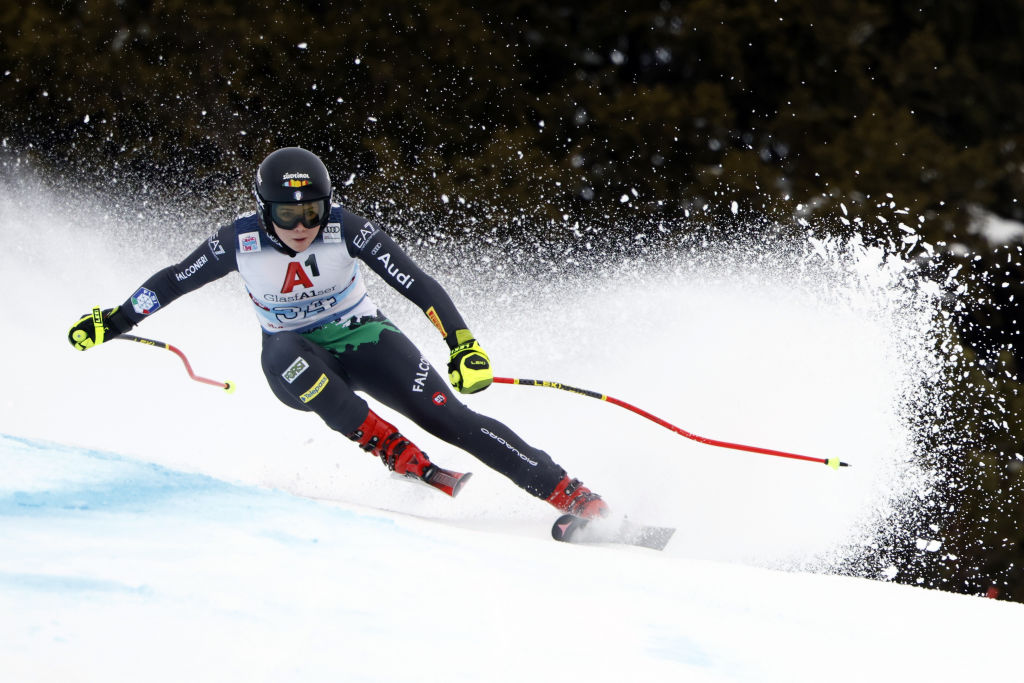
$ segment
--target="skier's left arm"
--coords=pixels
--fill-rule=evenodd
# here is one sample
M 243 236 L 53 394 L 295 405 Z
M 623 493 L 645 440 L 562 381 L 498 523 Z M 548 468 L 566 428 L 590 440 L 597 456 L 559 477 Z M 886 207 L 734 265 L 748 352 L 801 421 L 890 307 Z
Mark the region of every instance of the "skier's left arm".
M 201 244 L 181 262 L 164 268 L 152 275 L 120 306 L 102 310 L 98 306 L 89 314 L 83 315 L 70 329 L 68 335 L 69 342 L 78 350 L 86 350 L 127 332 L 151 314 L 162 309 L 178 298 L 228 274 L 237 268 L 234 250 L 225 250 L 222 245 L 231 243 L 234 231 L 233 225 L 229 224 L 222 227 Z
M 345 220 L 345 237 L 350 253 L 359 258 L 391 286 L 419 307 L 441 334 L 450 349 L 449 378 L 452 385 L 462 393 L 475 393 L 488 387 L 493 382 L 493 374 L 488 356 L 482 349 L 448 294 L 438 282 L 419 267 L 386 232 L 368 220 Z

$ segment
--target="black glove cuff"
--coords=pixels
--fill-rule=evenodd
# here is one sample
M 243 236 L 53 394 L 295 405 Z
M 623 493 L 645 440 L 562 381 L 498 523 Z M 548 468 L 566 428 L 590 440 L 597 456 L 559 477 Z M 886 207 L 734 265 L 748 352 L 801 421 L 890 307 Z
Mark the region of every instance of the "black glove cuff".
M 445 339 L 450 351 L 454 353 L 458 348 L 466 344 L 475 340 L 474 334 L 467 329 L 463 328 L 449 334 Z
M 106 324 L 109 330 L 116 336 L 130 331 L 136 324 L 118 307 L 109 314 L 106 319 Z

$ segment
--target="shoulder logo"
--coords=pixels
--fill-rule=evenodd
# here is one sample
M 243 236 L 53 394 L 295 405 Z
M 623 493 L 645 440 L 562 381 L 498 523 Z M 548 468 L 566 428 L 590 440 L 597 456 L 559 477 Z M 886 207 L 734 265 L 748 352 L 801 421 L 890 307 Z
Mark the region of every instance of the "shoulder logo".
M 208 246 L 213 256 L 218 260 L 220 256 L 225 254 L 225 250 L 216 236 L 211 236 L 208 241 Z
M 239 241 L 239 250 L 243 253 L 259 252 L 261 250 L 261 246 L 259 238 L 259 233 L 254 231 L 254 232 L 241 233 L 238 237 Z
M 357 235 L 353 237 L 353 243 L 358 249 L 362 250 L 368 242 L 377 232 L 377 228 L 370 222 L 366 222 Z

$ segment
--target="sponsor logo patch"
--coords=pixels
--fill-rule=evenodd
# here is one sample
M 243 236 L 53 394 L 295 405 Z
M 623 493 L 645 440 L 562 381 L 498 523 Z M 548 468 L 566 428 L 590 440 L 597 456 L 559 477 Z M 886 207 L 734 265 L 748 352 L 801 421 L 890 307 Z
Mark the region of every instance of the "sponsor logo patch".
M 308 363 L 300 356 L 281 374 L 287 383 L 292 384 L 308 367 Z
M 261 248 L 258 231 L 239 234 L 239 248 L 242 253 L 248 253 L 259 252 Z
M 353 238 L 353 243 L 359 250 L 363 249 L 371 238 L 375 235 L 378 230 L 372 223 L 368 222 L 360 229 L 360 233 Z
M 200 256 L 200 258 L 192 264 L 185 268 L 183 271 L 176 273 L 176 280 L 180 282 L 186 280 L 194 274 L 208 262 L 208 258 L 205 254 Z
M 341 223 L 329 223 L 323 230 L 323 241 L 326 243 L 338 243 L 342 242 Z
M 317 381 L 310 388 L 310 389 L 298 396 L 303 403 L 308 403 L 321 393 L 328 384 L 329 380 L 325 374 L 321 374 Z
M 505 439 L 490 431 L 485 427 L 481 427 L 480 431 L 506 447 L 508 449 L 529 465 L 535 467 L 538 465 L 538 461 L 532 460 L 512 445 L 508 443 Z
M 434 404 L 438 406 L 444 406 L 447 402 L 447 397 L 444 393 L 440 392 L 436 392 L 432 398 Z
M 425 313 L 435 327 L 439 330 L 443 338 L 447 338 L 447 333 L 434 307 L 432 305 Z
M 377 259 L 383 266 L 388 275 L 392 277 L 398 284 L 406 289 L 410 289 L 415 280 L 409 273 L 404 273 L 400 271 L 398 266 L 390 263 L 391 256 L 390 252 L 386 252 Z
M 413 383 L 411 387 L 411 391 L 419 393 L 424 391 L 425 384 L 431 367 L 429 363 L 425 358 L 421 357 Z
M 225 248 L 220 244 L 220 240 L 212 236 L 208 241 L 208 245 L 211 252 L 214 257 L 218 260 L 220 256 L 225 254 Z
M 154 312 L 161 306 L 156 293 L 144 287 L 140 287 L 131 297 L 131 302 L 134 310 L 138 313 L 144 315 L 148 315 Z

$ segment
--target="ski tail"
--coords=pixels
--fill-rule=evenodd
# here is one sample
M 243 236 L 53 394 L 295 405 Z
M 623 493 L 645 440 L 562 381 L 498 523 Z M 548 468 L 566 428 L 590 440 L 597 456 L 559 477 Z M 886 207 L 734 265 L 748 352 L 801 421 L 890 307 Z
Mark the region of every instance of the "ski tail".
M 442 468 L 433 464 L 424 474 L 422 480 L 423 482 L 452 497 L 456 496 L 472 475 L 472 473 L 462 473 Z
M 393 476 L 400 479 L 421 482 L 451 497 L 456 497 L 471 477 L 473 473 L 464 473 L 450 470 L 431 464 L 424 472 L 422 478 L 412 474 L 400 475 L 393 472 Z
M 648 548 L 660 551 L 664 549 L 674 534 L 676 528 L 645 525 L 636 523 L 624 518 L 619 522 L 608 520 L 590 520 L 567 514 L 558 518 L 552 528 L 552 537 L 557 541 L 580 544 L 622 544 Z

